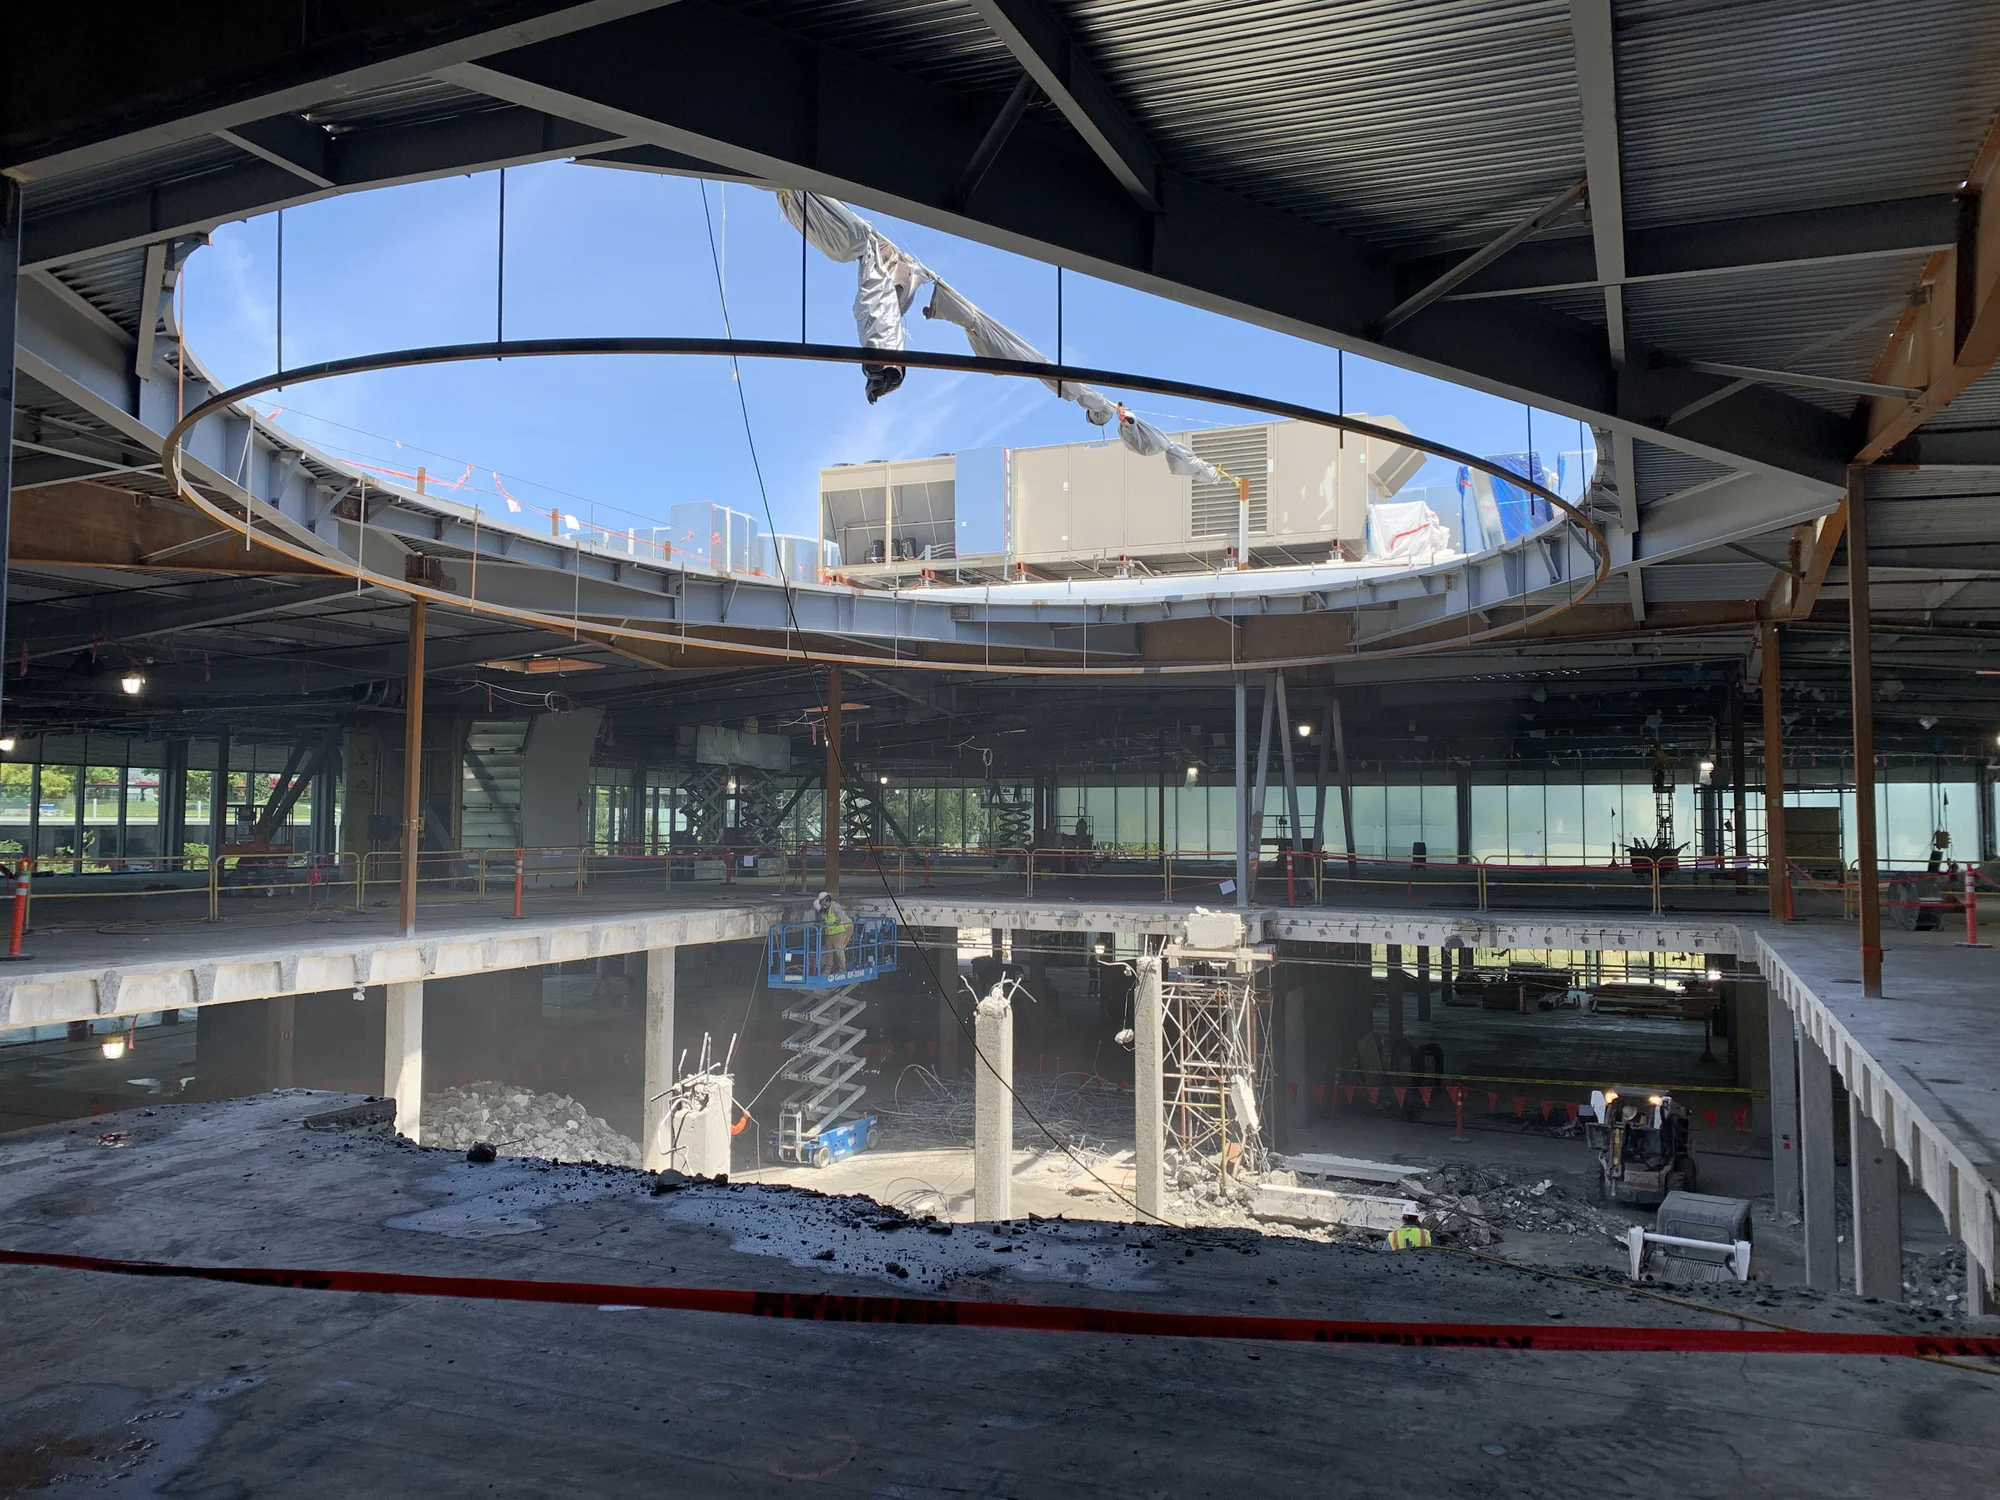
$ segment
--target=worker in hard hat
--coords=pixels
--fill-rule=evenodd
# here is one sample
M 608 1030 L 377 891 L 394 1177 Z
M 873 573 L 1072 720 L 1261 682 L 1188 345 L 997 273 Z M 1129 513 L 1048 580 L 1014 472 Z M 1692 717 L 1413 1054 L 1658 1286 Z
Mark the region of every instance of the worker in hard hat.
M 823 974 L 837 974 L 847 970 L 847 955 L 853 932 L 853 923 L 849 914 L 828 891 L 822 890 L 815 899 L 814 910 L 820 925 L 821 947 L 821 970 Z

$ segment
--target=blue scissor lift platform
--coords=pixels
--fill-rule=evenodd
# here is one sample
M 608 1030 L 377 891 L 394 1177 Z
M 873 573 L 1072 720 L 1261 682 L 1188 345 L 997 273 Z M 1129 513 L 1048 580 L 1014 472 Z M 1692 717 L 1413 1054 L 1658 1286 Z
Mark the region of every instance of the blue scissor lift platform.
M 858 1049 L 867 1032 L 855 1023 L 867 1003 L 855 993 L 860 985 L 897 966 L 898 931 L 893 918 L 858 918 L 845 951 L 828 946 L 817 921 L 780 923 L 767 935 L 766 982 L 770 988 L 806 992 L 782 1013 L 800 1026 L 782 1045 L 796 1056 L 782 1074 L 800 1085 L 781 1104 L 775 1150 L 781 1160 L 824 1166 L 868 1148 L 875 1123 L 874 1116 L 852 1113 L 866 1086 L 853 1080 L 866 1064 Z

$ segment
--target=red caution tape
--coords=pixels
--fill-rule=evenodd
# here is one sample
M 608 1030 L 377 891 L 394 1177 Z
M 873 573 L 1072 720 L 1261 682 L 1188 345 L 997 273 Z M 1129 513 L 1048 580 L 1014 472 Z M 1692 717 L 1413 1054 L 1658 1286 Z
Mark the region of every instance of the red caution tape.
M 1733 1111 L 1735 1128 L 1741 1132 L 1748 1132 L 1750 1128 L 1750 1110 L 1738 1108 Z
M 1525 1114 L 1526 1097 L 1522 1096 L 1514 1096 L 1512 1101 L 1514 1106 L 1514 1111 L 1518 1116 Z
M 1392 1091 L 1397 1105 L 1401 1106 L 1405 1103 L 1408 1090 L 1406 1086 L 1395 1086 Z
M 1368 1100 L 1371 1105 L 1378 1104 L 1380 1091 L 1379 1086 L 1368 1086 L 1366 1089 Z
M 1897 1334 L 1800 1330 L 1333 1320 L 917 1298 L 424 1275 L 406 1273 L 185 1265 L 0 1249 L 0 1264 L 310 1290 L 594 1306 L 613 1305 L 840 1323 L 932 1325 L 1122 1335 L 1508 1350 L 1520 1352 L 1654 1352 L 1812 1354 L 1858 1356 L 2000 1358 L 2000 1338 L 1941 1333 Z
M 1702 1111 L 1705 1125 L 1712 1130 L 1717 1125 L 1717 1110 L 1708 1107 Z
M 1542 1117 L 1546 1120 L 1553 1114 L 1557 1101 L 1546 1099 L 1540 1101 Z
M 1564 1107 L 1569 1121 L 1572 1125 L 1577 1121 L 1581 1108 L 1581 1104 L 1573 1102 L 1566 1102 Z
M 1323 1083 L 1316 1083 L 1312 1085 L 1312 1091 L 1315 1101 L 1324 1102 L 1326 1095 L 1326 1085 Z
M 1299 1089 L 1298 1083 L 1289 1081 L 1286 1084 L 1288 1100 L 1295 1102 L 1297 1100 Z
M 1427 1108 L 1430 1104 L 1433 1091 L 1433 1086 L 1423 1085 L 1418 1087 L 1418 1092 L 1423 1105 Z
M 1446 1090 L 1449 1098 L 1456 1105 L 1462 1105 L 1465 1101 L 1469 1091 L 1462 1085 L 1449 1085 Z
M 1489 1091 L 1487 1095 L 1489 1103 L 1489 1110 L 1497 1111 L 1499 1100 L 1498 1093 Z
M 1354 1099 L 1356 1090 L 1355 1086 L 1351 1085 L 1341 1085 L 1340 1090 L 1341 1097 L 1350 1102 Z

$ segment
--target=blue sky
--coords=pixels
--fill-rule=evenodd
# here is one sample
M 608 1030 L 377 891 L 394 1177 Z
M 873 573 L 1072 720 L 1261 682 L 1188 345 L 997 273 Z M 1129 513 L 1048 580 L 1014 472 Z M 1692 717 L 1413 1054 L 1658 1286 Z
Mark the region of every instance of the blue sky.
M 762 507 L 727 362 L 721 360 L 576 358 L 390 372 L 319 384 L 269 398 L 281 425 L 341 458 L 409 473 L 420 463 L 443 485 L 473 470 L 460 496 L 500 512 L 499 486 L 531 506 L 572 512 L 592 525 L 664 524 L 671 503 L 712 499 L 759 515 Z M 705 189 L 737 337 L 797 338 L 801 243 L 767 192 L 562 162 L 507 172 L 505 333 L 514 338 L 596 334 L 721 334 L 722 318 L 703 207 Z M 289 366 L 373 351 L 494 337 L 499 177 L 491 173 L 334 198 L 285 213 L 284 360 Z M 818 469 L 833 462 L 915 456 L 994 444 L 1020 446 L 1098 438 L 1079 410 L 1032 382 L 913 370 L 903 388 L 870 408 L 855 369 L 751 361 L 742 378 L 772 514 L 781 532 L 814 531 Z M 1063 352 L 1072 361 L 1194 381 L 1332 408 L 1337 402 L 1334 350 L 1088 277 L 1063 276 Z M 230 384 L 270 372 L 276 356 L 276 216 L 221 227 L 185 270 L 185 314 L 193 349 Z M 1399 416 L 1416 431 L 1479 453 L 1521 452 L 1528 444 L 1524 407 L 1350 355 L 1345 374 L 1347 410 Z M 876 225 L 981 306 L 1053 355 L 1056 344 L 1056 272 L 1048 265 L 875 214 Z M 807 265 L 807 332 L 816 341 L 853 343 L 854 270 L 812 254 Z M 1241 414 L 1143 394 L 1128 403 L 1171 430 L 1242 419 Z M 921 318 L 922 293 L 909 321 L 914 345 L 965 353 L 960 330 Z M 1579 446 L 1575 422 L 1536 412 L 1534 437 L 1544 455 Z M 1448 484 L 1453 472 L 1435 461 L 1414 484 Z

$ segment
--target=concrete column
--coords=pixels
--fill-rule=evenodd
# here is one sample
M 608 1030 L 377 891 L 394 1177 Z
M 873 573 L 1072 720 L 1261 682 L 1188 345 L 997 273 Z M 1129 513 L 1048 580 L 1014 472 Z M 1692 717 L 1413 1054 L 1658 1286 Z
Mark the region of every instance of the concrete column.
M 1387 1033 L 1391 1038 L 1404 1036 L 1405 1020 L 1402 965 L 1403 951 L 1401 944 L 1385 944 L 1385 990 L 1387 1001 Z
M 1774 1211 L 1796 1219 L 1803 1213 L 1798 1124 L 1799 1101 L 1796 1045 L 1792 1012 L 1776 994 L 1768 994 L 1766 1007 L 1769 1067 L 1770 1123 Z
M 1798 1042 L 1800 1113 L 1800 1158 L 1804 1214 L 1806 1275 L 1808 1287 L 1827 1292 L 1839 1291 L 1839 1277 L 1835 1199 L 1836 1170 L 1832 1099 L 1833 1068 L 1822 1050 L 1807 1032 L 1800 1030 Z
M 1897 1303 L 1903 1300 L 1899 1172 L 1897 1155 L 1887 1146 L 1878 1123 L 1863 1114 L 1858 1097 L 1849 1095 L 1849 1129 L 1855 1294 Z
M 644 956 L 645 978 L 645 1020 L 644 1024 L 641 1167 L 656 1172 L 668 1165 L 669 1143 L 665 1135 L 667 1093 L 675 1079 L 674 1030 L 676 991 L 676 949 L 666 948 L 647 951 Z
M 1967 1275 L 1965 1311 L 1968 1316 L 1988 1316 L 2000 1308 L 2000 1300 L 1996 1300 L 1995 1289 L 1987 1271 L 1968 1251 L 1966 1262 Z
M 1306 1069 L 1307 1053 L 1305 1030 L 1305 991 L 1301 985 L 1286 990 L 1282 998 L 1282 1015 L 1279 1031 L 1282 1042 L 1283 1075 L 1282 1080 L 1285 1096 L 1280 1105 L 1279 1116 L 1291 1129 L 1305 1124 L 1310 1106 L 1310 1084 Z
M 266 1058 L 265 1075 L 268 1087 L 274 1089 L 293 1087 L 295 1046 L 296 997 L 282 996 L 266 1000 Z
M 1161 1215 L 1164 1192 L 1163 1040 L 1163 961 L 1157 957 L 1143 957 L 1136 961 L 1137 978 L 1134 993 L 1135 1201 L 1140 1214 L 1156 1219 Z
M 1432 1020 L 1433 994 L 1431 968 L 1431 951 L 1429 947 L 1419 945 L 1416 950 L 1417 980 L 1417 1020 L 1427 1023 Z
M 395 1126 L 398 1133 L 420 1143 L 423 1090 L 423 982 L 417 981 L 386 986 L 385 1042 L 383 1095 L 394 1099 L 396 1105 Z
M 1013 1032 L 1012 1008 L 1002 986 L 996 986 L 975 1008 L 975 1031 L 978 1050 L 975 1065 L 974 1218 L 982 1223 L 1011 1219 Z

